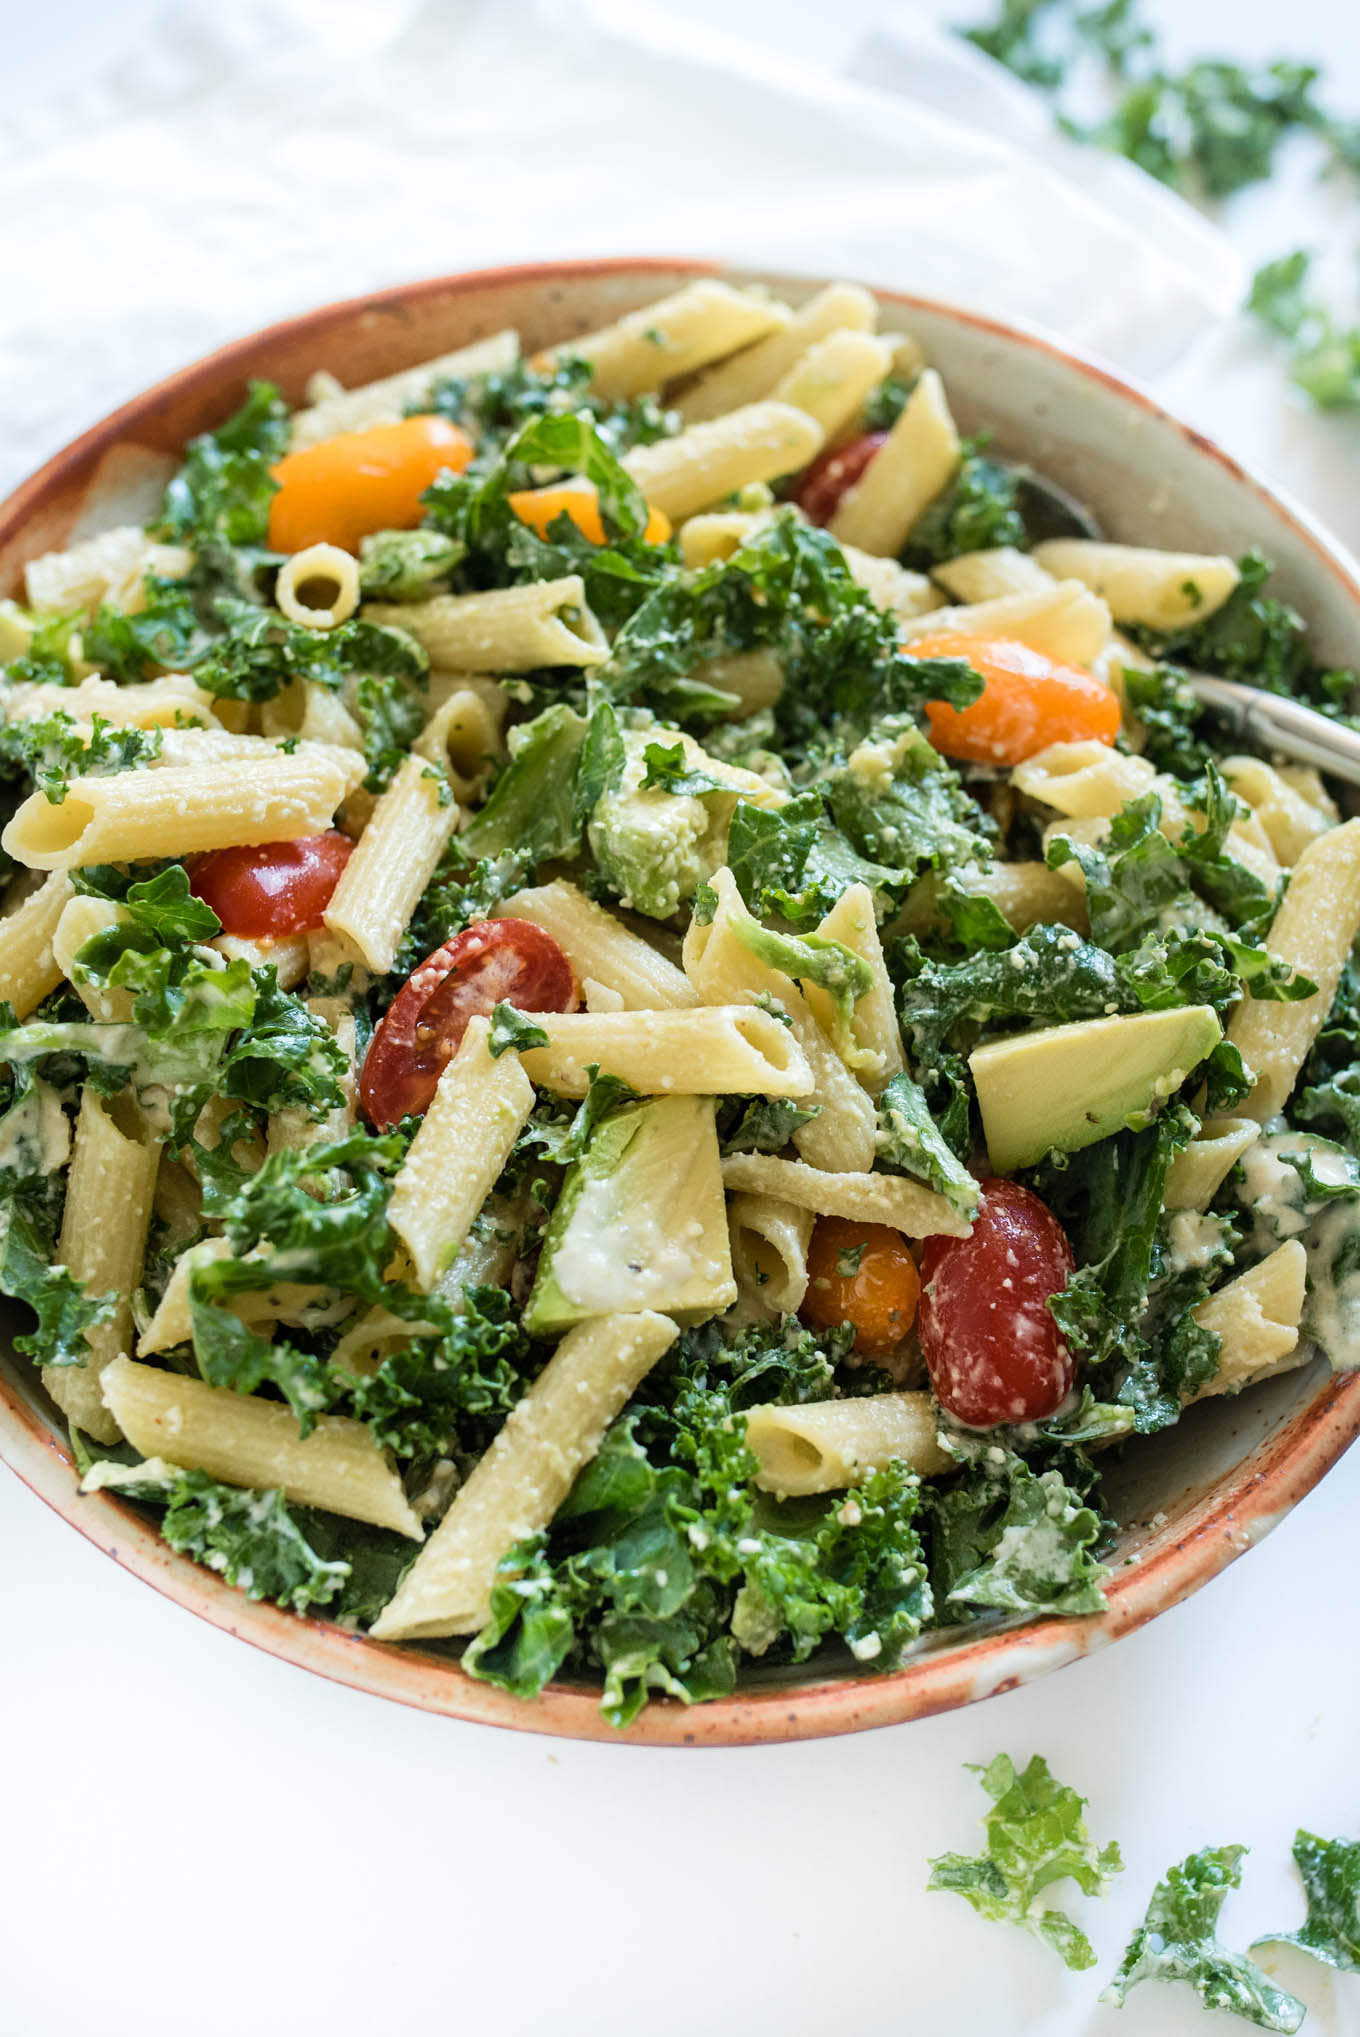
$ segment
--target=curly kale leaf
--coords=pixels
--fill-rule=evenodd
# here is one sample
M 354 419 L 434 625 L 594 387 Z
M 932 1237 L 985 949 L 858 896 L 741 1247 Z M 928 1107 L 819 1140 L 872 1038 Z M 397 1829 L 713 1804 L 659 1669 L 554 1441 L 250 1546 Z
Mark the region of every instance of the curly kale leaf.
M 93 1295 L 63 1266 L 54 1262 L 56 1249 L 55 1227 L 47 1218 L 47 1213 L 29 1197 L 9 1197 L 0 1210 L 0 1293 L 25 1304 L 36 1316 L 36 1326 L 13 1337 L 15 1347 L 41 1365 L 84 1366 L 90 1352 L 85 1332 L 113 1318 L 118 1298 L 116 1294 Z
M 1137 1132 L 1123 1131 L 1072 1156 L 1052 1156 L 1033 1176 L 1035 1187 L 1069 1232 L 1077 1257 L 1078 1269 L 1050 1306 L 1067 1343 L 1082 1360 L 1082 1375 L 1101 1399 L 1132 1410 L 1137 1432 L 1150 1433 L 1178 1421 L 1182 1405 L 1218 1370 L 1218 1337 L 1195 1322 L 1192 1310 L 1210 1291 L 1203 1275 L 1165 1277 L 1161 1218 L 1170 1166 L 1194 1135 L 1197 1121 L 1182 1106 L 1163 1111 L 1152 1126 Z
M 903 556 L 906 565 L 923 571 L 959 555 L 986 549 L 1028 546 L 1028 534 L 1019 506 L 1020 480 L 1013 470 L 985 457 L 981 451 L 982 439 L 964 441 L 957 473 L 941 494 L 926 509 L 911 530 Z
M 50 804 L 63 804 L 72 778 L 88 775 L 104 775 L 144 766 L 161 755 L 163 730 L 121 727 L 95 712 L 87 736 L 71 714 L 59 710 L 38 719 L 11 721 L 0 728 L 0 759 L 29 775 Z
M 428 656 L 416 639 L 403 629 L 357 617 L 325 632 L 289 622 L 278 613 L 235 594 L 219 594 L 212 603 L 212 613 L 224 632 L 211 640 L 207 653 L 192 667 L 196 682 L 215 695 L 258 703 L 269 700 L 298 678 L 338 689 L 349 674 L 363 674 L 372 679 L 423 681 L 429 666 Z
M 777 808 L 763 808 L 739 799 L 729 824 L 727 861 L 746 905 L 758 917 L 780 917 L 800 932 L 815 927 L 851 884 L 865 883 L 873 893 L 891 897 L 909 880 L 899 866 L 876 863 L 858 854 L 839 827 L 829 820 L 823 789 L 813 785 Z
M 91 623 L 82 630 L 82 650 L 86 661 L 100 668 L 104 675 L 121 683 L 141 681 L 160 671 L 187 671 L 211 649 L 211 639 L 200 620 L 191 583 L 148 573 L 145 577 L 143 606 L 135 613 L 128 613 L 104 603 Z
M 181 470 L 168 485 L 158 528 L 162 535 L 195 544 L 213 540 L 232 546 L 264 545 L 267 537 L 270 504 L 277 488 L 271 472 L 288 445 L 288 410 L 274 385 L 252 381 L 246 401 L 219 429 L 190 440 Z
M 1070 1970 L 1081 1971 L 1095 1964 L 1095 1954 L 1086 1936 L 1066 1914 L 1048 1905 L 1044 1893 L 1059 1881 L 1070 1878 L 1087 1897 L 1105 1895 L 1112 1875 L 1122 1870 L 1122 1858 L 1116 1842 L 1097 1850 L 1082 1816 L 1087 1802 L 1073 1789 L 1056 1781 L 1042 1756 L 1034 1756 L 1023 1771 L 1017 1771 L 1010 1757 L 999 1753 L 984 1769 L 971 1765 L 993 1805 L 985 1815 L 986 1852 L 977 1858 L 949 1853 L 932 1860 L 928 1889 L 959 1893 L 984 1917 L 1017 1925 L 1051 1944 Z
M 510 758 L 483 805 L 456 841 L 465 863 L 474 863 L 514 854 L 527 871 L 542 861 L 570 856 L 580 847 L 580 825 L 576 817 L 576 781 L 588 724 L 568 706 L 558 702 L 512 733 Z
M 489 1442 L 492 1431 L 521 1397 L 534 1366 L 532 1350 L 509 1294 L 493 1286 L 464 1289 L 464 1306 L 446 1330 L 436 1337 L 421 1337 L 385 1358 L 373 1375 L 345 1380 L 355 1415 L 369 1425 L 377 1441 L 403 1458 L 446 1455 L 455 1447 L 466 1449 Z
M 1129 708 L 1146 733 L 1142 755 L 1158 770 L 1189 781 L 1200 777 L 1214 757 L 1214 751 L 1198 732 L 1211 716 L 1196 698 L 1184 674 L 1173 666 L 1161 665 L 1151 669 L 1129 666 L 1122 667 L 1122 681 Z
M 878 1101 L 877 1159 L 880 1166 L 913 1175 L 944 1196 L 959 1213 L 971 1221 L 977 1209 L 981 1190 L 975 1178 L 952 1150 L 929 1110 L 922 1087 L 903 1072 L 890 1079 Z
M 987 1610 L 1079 1616 L 1104 1610 L 1102 1581 L 1107 1572 L 1094 1553 L 1106 1534 L 1105 1523 L 1056 1466 L 1036 1474 L 1017 1453 L 1002 1449 L 1000 1464 L 986 1451 L 954 1482 L 926 1490 L 931 1582 L 943 1615 L 967 1620 Z M 1091 1472 L 1078 1451 L 1068 1451 L 1063 1466 L 1087 1481 Z
M 1324 304 L 1305 291 L 1313 257 L 1308 250 L 1299 249 L 1256 270 L 1245 307 L 1289 342 L 1290 379 L 1322 410 L 1360 408 L 1360 325 L 1340 326 Z
M 1219 1915 L 1229 1890 L 1238 1886 L 1245 1847 L 1235 1845 L 1195 1852 L 1170 1870 L 1154 1891 L 1143 1923 L 1133 1935 L 1117 1973 L 1100 1999 L 1121 2006 L 1130 1988 L 1144 1980 L 1183 1981 L 1193 1987 L 1205 2007 L 1224 2009 L 1265 2030 L 1288 2033 L 1298 2030 L 1306 2014 L 1302 2003 L 1276 1986 L 1246 1955 L 1228 1951 L 1216 1937 Z
M 719 1107 L 719 1150 L 724 1154 L 751 1152 L 772 1154 L 781 1152 L 800 1128 L 819 1114 L 819 1106 L 804 1107 L 790 1099 L 755 1097 L 748 1100 L 726 1099 L 727 1108 Z
M 894 715 L 874 724 L 843 766 L 827 770 L 821 780 L 833 820 L 856 853 L 894 871 L 894 885 L 903 890 L 922 869 L 971 866 L 988 860 L 993 825 L 960 784 L 957 775 L 910 720 Z
M 447 580 L 466 552 L 466 545 L 434 530 L 384 530 L 360 538 L 361 590 L 365 598 L 386 601 L 418 601 L 447 590 Z
M 188 872 L 181 864 L 170 864 L 150 878 L 133 879 L 125 870 L 109 865 L 88 865 L 71 873 L 75 891 L 119 903 L 132 925 L 151 938 L 159 948 L 178 943 L 206 943 L 221 931 L 221 922 L 211 907 L 191 893 Z
M 1338 1838 L 1328 1841 L 1300 1828 L 1291 1848 L 1304 1885 L 1307 1902 L 1306 1921 L 1295 1933 L 1270 1933 L 1253 1942 L 1252 1951 L 1262 1944 L 1281 1943 L 1294 1945 L 1341 1971 L 1360 1972 L 1360 1842 Z

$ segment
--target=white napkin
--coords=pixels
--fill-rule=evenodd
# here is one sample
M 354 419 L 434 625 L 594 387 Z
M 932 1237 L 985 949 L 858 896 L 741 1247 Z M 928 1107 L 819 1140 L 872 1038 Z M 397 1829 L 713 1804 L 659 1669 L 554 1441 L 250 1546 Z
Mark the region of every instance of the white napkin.
M 1163 370 L 1230 310 L 1242 286 L 1236 255 L 1213 229 L 1124 164 L 1083 162 L 1079 183 L 1037 108 L 977 54 L 903 8 L 889 8 L 844 77 L 794 63 L 767 40 L 749 46 L 684 26 L 633 0 L 263 0 L 259 0 L 237 9 L 181 7 L 132 58 L 67 104 L 12 110 L 0 170 L 11 288 L 0 338 L 0 488 L 8 485 L 113 404 L 221 341 L 319 302 L 406 279 L 517 260 L 579 254 L 682 253 L 897 285 L 1051 328 L 1143 375 Z

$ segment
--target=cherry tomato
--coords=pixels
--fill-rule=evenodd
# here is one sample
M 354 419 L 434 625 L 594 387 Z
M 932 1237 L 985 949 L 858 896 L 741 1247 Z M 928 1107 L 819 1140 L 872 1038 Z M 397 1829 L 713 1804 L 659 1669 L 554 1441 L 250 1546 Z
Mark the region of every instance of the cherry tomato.
M 877 431 L 864 434 L 842 447 L 823 452 L 807 467 L 793 498 L 811 523 L 827 525 L 836 512 L 844 495 L 858 482 L 888 436 L 887 432 Z
M 349 837 L 333 829 L 319 835 L 210 852 L 195 863 L 190 879 L 191 891 L 215 911 L 226 934 L 247 939 L 278 938 L 321 928 L 325 911 L 354 846 Z
M 606 540 L 596 486 L 584 478 L 577 477 L 535 489 L 510 492 L 506 499 L 515 516 L 546 539 L 552 522 L 564 512 L 580 532 L 593 544 L 602 545 Z M 642 539 L 649 544 L 665 543 L 671 535 L 671 522 L 660 509 L 650 508 Z
M 568 958 L 552 936 L 532 922 L 516 919 L 491 919 L 472 926 L 450 940 L 419 965 L 393 1001 L 375 1033 L 361 1070 L 360 1099 L 366 1116 L 377 1129 L 387 1129 L 409 1114 L 423 1114 L 430 1104 L 444 1068 L 457 1049 L 473 1016 L 489 1016 L 498 1002 L 506 1001 L 527 1012 L 566 1012 L 577 1005 L 577 986 Z
M 1037 1196 L 1015 1182 L 994 1178 L 983 1181 L 981 1203 L 969 1238 L 934 1236 L 924 1241 L 919 1338 L 937 1400 L 956 1421 L 973 1428 L 1036 1420 L 1054 1413 L 1071 1389 L 1076 1366 L 1047 1304 L 1066 1284 L 1076 1262 L 1061 1225 Z
M 920 1288 L 916 1265 L 903 1235 L 888 1226 L 823 1216 L 815 1225 L 808 1251 L 809 1286 L 800 1313 L 805 1322 L 827 1329 L 848 1321 L 855 1325 L 855 1351 L 868 1358 L 886 1357 L 901 1343 L 915 1319 Z
M 422 515 L 421 496 L 443 470 L 464 470 L 473 455 L 473 444 L 468 435 L 443 417 L 419 414 L 397 423 L 339 435 L 286 455 L 271 471 L 278 486 L 270 505 L 268 536 L 272 550 L 289 554 L 324 541 L 355 552 L 362 537 L 378 530 L 414 527 Z
M 905 646 L 913 658 L 960 658 L 971 664 L 985 679 L 983 694 L 967 708 L 959 711 L 942 702 L 927 703 L 930 741 L 945 756 L 997 765 L 1017 765 L 1054 743 L 1090 740 L 1112 745 L 1122 724 L 1119 702 L 1112 690 L 1088 671 L 1056 661 L 1022 643 L 1002 637 L 980 637 L 943 629 L 916 637 Z

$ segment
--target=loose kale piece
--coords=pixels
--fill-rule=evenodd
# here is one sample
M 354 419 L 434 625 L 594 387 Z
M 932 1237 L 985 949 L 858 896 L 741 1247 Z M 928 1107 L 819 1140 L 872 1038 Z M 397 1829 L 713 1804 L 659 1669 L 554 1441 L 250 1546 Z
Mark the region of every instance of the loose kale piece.
M 325 632 L 292 623 L 277 613 L 234 594 L 219 594 L 212 603 L 213 616 L 225 631 L 211 641 L 206 655 L 192 666 L 196 682 L 214 695 L 259 703 L 273 698 L 297 678 L 338 689 L 352 672 L 378 679 L 423 681 L 430 661 L 417 640 L 403 629 L 357 617 Z
M 1295 1932 L 1269 1934 L 1253 1942 L 1252 1951 L 1262 1944 L 1289 1943 L 1342 1971 L 1360 1972 L 1360 1842 L 1338 1838 L 1328 1841 L 1300 1828 L 1293 1844 L 1293 1854 L 1304 1884 L 1308 1911 L 1304 1924 Z
M 1144 1921 L 1131 1940 L 1119 1970 L 1100 1999 L 1121 2006 L 1130 1988 L 1143 1980 L 1184 1981 L 1194 1988 L 1206 2008 L 1224 2009 L 1263 2029 L 1290 2034 L 1299 2028 L 1306 2012 L 1302 2003 L 1275 1985 L 1245 1954 L 1232 1953 L 1222 1946 L 1216 1934 L 1219 1915 L 1228 1891 L 1240 1885 L 1240 1863 L 1247 1849 L 1235 1845 L 1195 1852 L 1170 1870 L 1154 1891 Z
M 82 656 L 109 678 L 122 683 L 141 681 L 160 671 L 186 671 L 201 660 L 211 650 L 211 639 L 199 616 L 192 583 L 148 573 L 144 581 L 144 606 L 133 615 L 103 603 L 92 622 L 82 629 Z
M 958 470 L 946 489 L 932 502 L 912 528 L 902 557 L 908 566 L 923 571 L 959 555 L 999 547 L 1026 547 L 1029 539 L 1018 501 L 1020 484 L 1015 471 L 985 457 L 980 449 L 984 439 L 965 440 Z
M 261 545 L 266 541 L 270 504 L 277 487 L 271 471 L 288 445 L 288 411 L 277 390 L 268 382 L 252 382 L 246 401 L 221 428 L 190 441 L 183 466 L 168 486 L 157 533 L 192 544 L 214 541 L 231 546 Z
M 1197 731 L 1212 717 L 1196 699 L 1183 674 L 1174 666 L 1160 665 L 1150 670 L 1131 666 L 1122 667 L 1123 685 L 1130 709 L 1147 734 L 1142 754 L 1159 771 L 1193 781 L 1202 775 L 1215 754 Z
M 1340 327 L 1326 307 L 1304 294 L 1312 257 L 1306 249 L 1262 265 L 1253 278 L 1246 308 L 1289 342 L 1290 378 L 1321 409 L 1350 409 L 1360 404 L 1360 326 Z
M 976 1459 L 958 1480 L 925 1489 L 931 1585 L 943 1619 L 967 1620 L 989 1610 L 1079 1616 L 1104 1610 L 1103 1580 L 1107 1573 L 1094 1552 L 1105 1538 L 1106 1524 L 1063 1475 L 1066 1470 L 1086 1484 L 1094 1483 L 1090 1468 L 1078 1450 L 1069 1450 L 1049 1469 L 1037 1473 L 1016 1453 L 996 1443 L 974 1452 L 972 1439 L 946 1433 L 941 1440 Z
M 1183 1402 L 1212 1377 L 1218 1366 L 1218 1338 L 1195 1323 L 1190 1311 L 1210 1291 L 1202 1273 L 1154 1289 L 1164 1267 L 1161 1216 L 1169 1167 L 1193 1137 L 1198 1123 L 1182 1106 L 1163 1111 L 1152 1126 L 1138 1132 L 1123 1131 L 1074 1155 L 1052 1156 L 1031 1176 L 1032 1184 L 1064 1226 L 1076 1252 L 1077 1271 L 1050 1305 L 1066 1341 L 1082 1360 L 1082 1376 L 1100 1399 L 1132 1410 L 1136 1431 L 1147 1434 L 1178 1421 Z M 1150 1297 L 1158 1304 L 1148 1319 Z
M 727 860 L 747 908 L 758 917 L 780 917 L 798 930 L 813 929 L 851 885 L 864 882 L 875 894 L 893 898 L 909 879 L 897 865 L 879 864 L 859 855 L 828 815 L 823 788 L 814 785 L 777 808 L 763 808 L 745 800 L 739 801 L 728 825 Z
M 878 1101 L 877 1158 L 879 1166 L 913 1175 L 944 1196 L 959 1213 L 970 1220 L 977 1211 L 980 1194 L 979 1183 L 953 1152 L 930 1113 L 923 1089 L 904 1072 L 890 1079 Z
M 201 1471 L 183 1472 L 171 1490 L 161 1526 L 162 1535 L 173 1549 L 201 1561 L 254 1599 L 268 1599 L 301 1613 L 313 1606 L 330 1606 L 340 1596 L 351 1572 L 347 1561 L 326 1561 L 315 1551 L 281 1492 L 240 1490 L 214 1481 Z
M 722 1154 L 745 1152 L 778 1153 L 789 1143 L 795 1131 L 819 1114 L 819 1106 L 803 1107 L 789 1099 L 756 1097 L 748 1100 L 727 1099 L 719 1107 L 719 1143 Z
M 33 778 L 35 787 L 53 805 L 64 803 L 71 778 L 86 775 L 103 775 L 143 766 L 161 755 L 163 730 L 118 726 L 97 713 L 93 714 L 88 742 L 73 716 L 59 709 L 43 718 L 10 721 L 0 728 L 0 760 Z
M 345 1379 L 354 1413 L 371 1428 L 377 1441 L 403 1458 L 438 1456 L 485 1447 L 501 1421 L 522 1394 L 537 1364 L 509 1294 L 496 1287 L 471 1287 L 464 1290 L 464 1306 L 440 1336 L 418 1336 L 412 1344 L 387 1356 L 371 1376 Z
M 398 673 L 362 672 L 354 682 L 353 708 L 362 730 L 366 764 L 365 787 L 376 794 L 386 789 L 429 717 L 429 706 L 420 688 Z M 433 764 L 426 773 L 438 783 L 443 804 L 450 798 L 446 778 Z
M 520 1051 L 550 1045 L 548 1032 L 503 1000 L 494 1006 L 489 1028 L 488 1047 L 492 1059 L 498 1058 L 510 1049 Z
M 865 402 L 862 417 L 863 428 L 866 432 L 887 431 L 895 424 L 906 404 L 915 385 L 915 378 L 907 379 L 890 373 L 871 392 Z
M 40 1365 L 83 1366 L 90 1354 L 85 1332 L 112 1318 L 118 1298 L 115 1294 L 91 1295 L 65 1267 L 55 1262 L 56 1246 L 55 1228 L 32 1197 L 9 1196 L 0 1207 L 0 1292 L 33 1310 L 37 1326 L 14 1336 L 15 1347 Z
M 27 616 L 17 604 L 0 605 L 0 616 L 15 611 L 28 637 L 27 650 L 4 665 L 4 676 L 10 681 L 66 686 L 75 682 L 71 664 L 72 639 L 77 631 L 84 633 L 86 626 L 84 614 Z
M 819 781 L 825 789 L 833 821 L 857 854 L 893 871 L 899 892 L 924 868 L 971 867 L 989 860 L 994 826 L 961 785 L 956 773 L 907 717 L 891 716 L 873 725 L 842 766 L 824 767 Z
M 512 849 L 468 864 L 460 835 L 452 836 L 428 885 L 417 905 L 401 942 L 390 981 L 398 985 L 421 961 L 470 924 L 495 915 L 498 907 L 527 881 L 528 872 L 518 852 Z
M 580 827 L 575 815 L 575 792 L 578 768 L 588 724 L 566 704 L 557 704 L 511 733 L 510 758 L 485 802 L 456 841 L 466 864 L 514 854 L 526 870 L 545 860 L 569 856 L 580 847 Z
M 151 877 L 133 878 L 127 870 L 110 865 L 88 865 L 71 873 L 75 890 L 121 904 L 131 923 L 160 947 L 182 942 L 205 943 L 221 932 L 221 922 L 211 907 L 191 893 L 187 869 L 178 863 L 167 865 Z
M 1068 1916 L 1040 1900 L 1055 1882 L 1071 1878 L 1088 1897 L 1105 1895 L 1112 1875 L 1122 1870 L 1122 1858 L 1116 1842 L 1097 1850 L 1082 1816 L 1087 1802 L 1075 1790 L 1056 1781 L 1043 1758 L 1035 1755 L 1020 1773 L 1008 1755 L 999 1754 L 983 1769 L 970 1764 L 993 1803 L 983 1819 L 988 1849 L 978 1858 L 949 1853 L 932 1860 L 928 1889 L 960 1893 L 985 1918 L 1014 1923 L 1053 1946 L 1070 1970 L 1084 1970 L 1095 1964 L 1095 1954 L 1086 1936 Z

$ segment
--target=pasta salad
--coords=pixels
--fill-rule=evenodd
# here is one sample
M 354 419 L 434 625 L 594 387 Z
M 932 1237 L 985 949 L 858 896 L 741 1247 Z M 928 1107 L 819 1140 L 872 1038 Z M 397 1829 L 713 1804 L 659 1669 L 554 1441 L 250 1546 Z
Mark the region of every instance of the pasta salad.
M 1338 1367 L 1360 1359 L 1360 836 L 1315 771 L 1228 746 L 1185 674 L 1244 678 L 1344 715 L 1355 675 L 1317 669 L 1299 616 L 1267 592 L 1268 564 L 1109 543 L 1061 491 L 958 434 L 942 377 L 856 286 L 831 285 L 800 307 L 707 279 L 570 345 L 524 359 L 511 332 L 352 391 L 320 372 L 295 411 L 267 384 L 187 449 L 156 516 L 31 561 L 24 600 L 0 602 L 8 902 L 0 933 L 0 1290 L 25 1307 L 17 1339 L 67 1423 L 84 1484 L 154 1507 L 166 1540 L 250 1593 L 399 1642 L 456 1643 L 466 1672 L 528 1697 L 558 1674 L 595 1679 L 620 1726 L 656 1693 L 694 1703 L 729 1691 L 743 1663 L 800 1664 L 822 1647 L 891 1671 L 928 1629 L 1102 1608 L 1102 1466 L 1178 1421 L 1187 1406 L 1324 1354 Z

